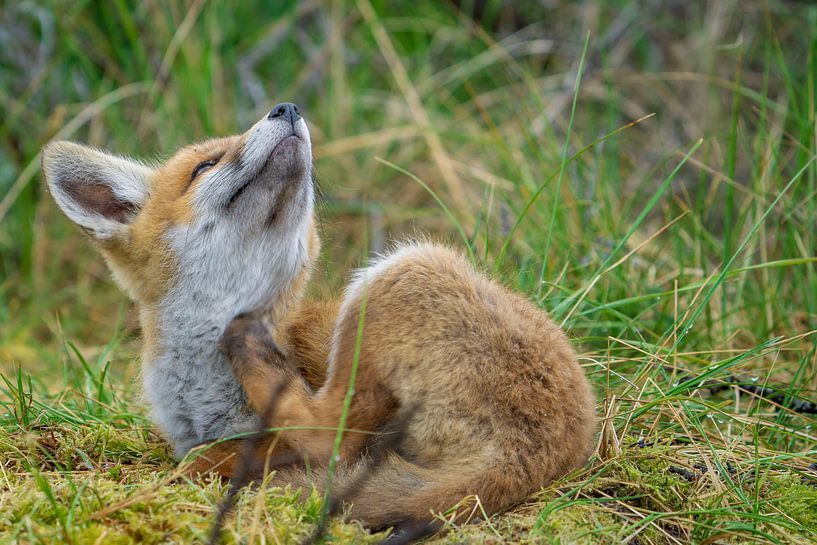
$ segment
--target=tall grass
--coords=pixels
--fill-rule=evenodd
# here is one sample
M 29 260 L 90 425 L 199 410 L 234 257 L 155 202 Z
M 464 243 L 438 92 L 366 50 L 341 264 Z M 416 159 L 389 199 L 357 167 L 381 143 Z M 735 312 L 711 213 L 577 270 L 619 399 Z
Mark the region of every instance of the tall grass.
M 150 160 L 193 140 L 241 131 L 277 101 L 296 101 L 310 124 L 324 201 L 321 207 L 324 253 L 313 295 L 336 294 L 360 256 L 402 236 L 429 233 L 466 250 L 479 265 L 533 299 L 567 327 L 598 392 L 602 433 L 592 462 L 510 513 L 473 526 L 454 528 L 442 541 L 586 543 L 810 543 L 817 530 L 815 415 L 795 411 L 793 401 L 817 399 L 817 118 L 817 7 L 805 2 L 634 3 L 630 2 L 375 2 L 359 0 L 256 2 L 23 2 L 0 6 L 0 368 L 0 538 L 13 542 L 151 542 L 204 539 L 214 508 L 224 491 L 219 483 L 173 482 L 172 460 L 151 428 L 135 387 L 138 330 L 132 311 L 83 237 L 62 217 L 46 194 L 38 169 L 38 151 L 51 137 L 69 138 Z M 278 489 L 265 487 L 242 497 L 227 533 L 285 542 L 307 534 L 323 509 L 317 494 L 303 504 Z M 329 528 L 337 543 L 372 540 L 354 525 L 335 523 Z M 772 387 L 784 397 L 761 396 L 759 386 Z

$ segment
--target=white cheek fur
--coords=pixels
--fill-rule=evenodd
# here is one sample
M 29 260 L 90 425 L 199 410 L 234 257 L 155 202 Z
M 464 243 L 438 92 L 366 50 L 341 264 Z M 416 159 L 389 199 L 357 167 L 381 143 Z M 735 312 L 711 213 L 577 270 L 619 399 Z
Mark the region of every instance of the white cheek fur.
M 302 140 L 301 151 L 303 153 L 302 160 L 311 164 L 311 141 L 309 132 L 304 119 L 299 119 L 294 126 L 279 119 L 271 120 L 264 118 L 255 124 L 248 132 L 239 160 L 228 165 L 220 166 L 205 174 L 201 181 L 196 185 L 193 202 L 198 212 L 206 214 L 208 210 L 224 205 L 235 190 L 261 169 L 270 158 L 273 151 L 282 140 L 294 134 Z
M 304 210 L 303 221 L 279 230 L 260 233 L 256 229 L 244 231 L 239 223 L 225 221 L 173 229 L 168 234 L 170 246 L 178 261 L 179 272 L 172 287 L 161 307 L 178 312 L 198 314 L 204 310 L 208 315 L 228 320 L 239 313 L 251 310 L 272 298 L 284 287 L 289 285 L 307 260 L 305 247 L 309 215 Z

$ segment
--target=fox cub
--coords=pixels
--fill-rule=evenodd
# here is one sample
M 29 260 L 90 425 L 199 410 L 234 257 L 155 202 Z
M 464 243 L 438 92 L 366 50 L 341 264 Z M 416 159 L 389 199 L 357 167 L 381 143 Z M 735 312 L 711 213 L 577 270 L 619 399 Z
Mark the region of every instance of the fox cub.
M 142 370 L 144 392 L 154 420 L 181 459 L 195 446 L 255 429 L 274 393 L 275 409 L 263 424 L 285 430 L 270 436 L 263 448 L 269 454 L 291 453 L 311 469 L 280 468 L 277 480 L 299 486 L 321 485 L 320 468 L 329 462 L 355 362 L 358 370 L 333 487 L 341 490 L 363 471 L 371 472 L 356 492 L 349 514 L 375 529 L 409 521 L 425 521 L 474 494 L 489 515 L 519 502 L 551 481 L 584 463 L 591 452 L 595 428 L 593 394 L 564 333 L 539 308 L 480 273 L 453 249 L 427 242 L 405 242 L 356 273 L 338 301 L 309 302 L 302 297 L 320 246 L 315 217 L 310 133 L 295 104 L 279 104 L 242 135 L 210 140 L 183 148 L 163 164 L 145 164 L 65 141 L 47 144 L 41 161 L 50 192 L 63 212 L 90 235 L 118 282 L 138 306 L 143 337 Z M 217 443 L 194 462 L 199 470 L 232 474 L 240 440 Z M 398 420 L 404 424 L 400 441 L 372 465 L 369 448 Z

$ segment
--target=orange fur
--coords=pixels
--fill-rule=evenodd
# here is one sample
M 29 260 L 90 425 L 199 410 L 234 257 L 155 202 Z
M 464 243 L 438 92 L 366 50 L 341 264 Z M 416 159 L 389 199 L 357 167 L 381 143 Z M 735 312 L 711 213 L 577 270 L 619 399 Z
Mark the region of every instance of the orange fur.
M 463 497 L 476 494 L 489 514 L 520 501 L 554 479 L 581 465 L 590 453 L 595 429 L 593 395 L 563 332 L 532 304 L 476 272 L 463 257 L 443 247 L 423 243 L 369 281 L 364 292 L 353 295 L 334 325 L 339 343 L 330 363 L 331 377 L 316 393 L 293 368 L 292 361 L 306 361 L 331 339 L 324 328 L 305 338 L 296 334 L 305 328 L 290 317 L 287 331 L 276 331 L 277 342 L 252 316 L 235 320 L 224 335 L 222 346 L 256 410 L 263 411 L 276 384 L 288 384 L 267 426 L 309 428 L 282 432 L 277 436 L 284 448 L 294 449 L 316 466 L 326 461 L 331 453 L 336 431 L 313 429 L 337 427 L 352 368 L 362 299 L 367 299 L 357 379 L 346 427 L 357 431 L 344 433 L 339 488 L 363 470 L 375 472 L 367 487 L 353 498 L 352 515 L 377 528 L 406 520 L 423 520 L 456 504 Z M 382 467 L 363 468 L 357 461 L 372 435 L 382 431 L 401 409 L 412 411 L 401 447 Z M 300 478 L 290 470 L 281 478 L 296 481 Z M 271 347 L 279 346 L 289 353 L 286 359 Z M 315 321 L 308 312 L 303 318 Z
M 144 339 L 143 363 L 147 390 L 167 388 L 182 401 L 162 393 L 153 397 L 160 423 L 177 432 L 177 454 L 215 436 L 208 426 L 230 416 L 222 431 L 243 417 L 270 414 L 265 426 L 283 429 L 254 448 L 255 457 L 269 453 L 307 461 L 315 474 L 291 466 L 277 468 L 276 481 L 297 486 L 324 486 L 322 469 L 330 458 L 355 364 L 358 370 L 343 436 L 335 490 L 353 494 L 350 513 L 371 527 L 380 528 L 406 521 L 425 521 L 469 496 L 477 496 L 488 515 L 509 507 L 585 462 L 591 451 L 595 431 L 594 396 L 565 334 L 542 310 L 476 270 L 462 255 L 444 246 L 423 242 L 404 244 L 359 273 L 340 300 L 309 302 L 302 299 L 321 245 L 313 215 L 308 130 L 298 116 L 283 120 L 274 110 L 244 135 L 212 140 L 185 148 L 154 169 L 68 143 L 50 144 L 42 160 L 50 184 L 67 215 L 88 229 L 98 228 L 95 240 L 119 282 L 139 306 Z M 191 473 L 217 472 L 228 477 L 237 473 L 242 440 L 213 443 L 188 468 Z M 205 222 L 197 216 L 195 197 L 239 182 L 243 185 L 212 205 Z M 396 446 L 375 464 L 369 455 L 398 422 L 405 424 Z M 174 245 L 170 230 L 199 236 L 193 248 Z M 237 213 L 230 207 L 247 186 L 255 193 Z M 202 273 L 184 278 L 182 252 Z M 218 158 L 207 176 L 190 175 L 202 162 Z M 229 240 L 230 248 L 212 260 L 213 243 Z M 231 228 L 214 239 L 208 230 L 221 220 Z M 212 408 L 218 396 L 227 398 L 225 415 Z M 249 164 L 265 164 L 248 174 Z M 198 342 L 186 353 L 188 339 Z M 280 223 L 279 212 L 293 227 Z M 166 375 L 178 381 L 168 387 Z

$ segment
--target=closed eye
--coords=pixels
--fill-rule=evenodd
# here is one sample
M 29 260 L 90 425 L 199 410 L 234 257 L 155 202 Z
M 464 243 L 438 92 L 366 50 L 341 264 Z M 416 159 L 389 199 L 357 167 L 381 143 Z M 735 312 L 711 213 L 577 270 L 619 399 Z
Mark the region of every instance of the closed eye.
M 220 158 L 215 158 L 199 163 L 194 169 L 191 176 L 191 181 L 204 172 L 208 170 L 217 164 Z

